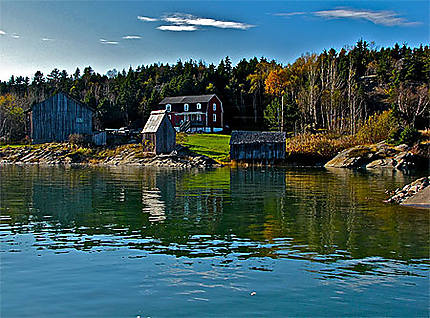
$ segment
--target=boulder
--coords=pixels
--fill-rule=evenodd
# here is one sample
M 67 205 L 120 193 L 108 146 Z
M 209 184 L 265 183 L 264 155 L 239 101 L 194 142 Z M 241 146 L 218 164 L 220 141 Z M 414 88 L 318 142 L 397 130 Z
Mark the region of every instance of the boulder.
M 400 188 L 391 193 L 391 196 L 385 202 L 411 206 L 430 207 L 430 177 L 424 177 L 416 180 L 400 189 Z
M 366 166 L 369 163 L 377 159 L 378 159 L 375 151 L 370 148 L 372 147 L 367 146 L 359 145 L 361 146 L 356 146 L 342 151 L 337 155 L 333 159 L 326 163 L 325 167 L 346 168 L 358 168 Z

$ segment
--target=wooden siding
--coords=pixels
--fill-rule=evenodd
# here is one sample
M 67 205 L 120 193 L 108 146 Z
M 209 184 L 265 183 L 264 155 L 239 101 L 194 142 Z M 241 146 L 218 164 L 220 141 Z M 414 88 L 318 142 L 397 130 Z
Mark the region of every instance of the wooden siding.
M 236 144 L 230 146 L 230 156 L 231 160 L 248 161 L 270 161 L 281 160 L 285 158 L 285 143 L 252 143 L 248 144 Z
M 92 134 L 92 124 L 93 112 L 89 107 L 70 98 L 66 94 L 59 93 L 38 104 L 33 106 L 31 112 L 31 136 L 33 143 L 40 143 L 56 141 L 67 141 L 71 134 Z
M 144 140 L 150 141 L 154 146 L 154 150 L 156 154 L 170 153 L 174 150 L 176 141 L 176 132 L 169 120 L 167 116 L 168 115 L 164 115 L 162 121 L 155 132 L 144 133 Z

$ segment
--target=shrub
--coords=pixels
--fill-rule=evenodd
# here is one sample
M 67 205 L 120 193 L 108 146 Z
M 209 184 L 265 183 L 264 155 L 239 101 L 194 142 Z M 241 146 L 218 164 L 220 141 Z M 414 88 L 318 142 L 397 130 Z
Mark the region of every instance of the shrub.
M 379 114 L 375 114 L 369 117 L 366 122 L 362 125 L 356 135 L 357 142 L 362 144 L 367 143 L 374 143 L 379 142 L 386 139 L 390 137 L 393 132 L 398 129 L 398 123 L 394 115 L 392 110 L 388 110 L 390 111 L 385 111 Z
M 88 144 L 88 138 L 81 134 L 72 134 L 70 135 L 69 136 L 69 143 L 75 145 L 79 146 L 83 146 Z
M 287 139 L 286 146 L 286 152 L 291 156 L 309 156 L 326 158 L 330 158 L 336 155 L 338 152 L 356 145 L 356 140 L 351 136 L 339 136 L 332 134 L 303 134 Z
M 418 142 L 421 138 L 421 134 L 414 128 L 410 126 L 406 126 L 400 134 L 400 137 L 398 141 L 398 144 L 405 144 L 412 145 Z

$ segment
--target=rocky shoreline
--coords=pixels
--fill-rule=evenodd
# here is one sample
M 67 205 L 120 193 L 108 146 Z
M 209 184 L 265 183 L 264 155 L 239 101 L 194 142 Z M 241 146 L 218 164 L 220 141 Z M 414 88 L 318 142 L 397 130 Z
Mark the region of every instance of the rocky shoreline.
M 405 171 L 423 168 L 429 168 L 430 148 L 430 144 L 422 144 L 411 147 L 407 145 L 391 146 L 381 141 L 380 143 L 371 145 L 360 145 L 342 151 L 331 160 L 326 163 L 324 167 L 337 168 L 356 168 L 372 170 L 373 169 L 383 169 L 387 168 Z
M 399 188 L 392 192 L 390 198 L 385 201 L 391 203 L 396 203 L 401 205 L 419 207 L 430 208 L 430 176 L 426 177 L 420 178 L 411 183 L 406 185 L 402 188 Z
M 89 148 L 85 148 L 65 143 L 49 143 L 51 144 L 34 145 L 15 147 L 6 147 L 0 148 L 0 164 L 13 164 L 22 165 L 26 164 L 59 165 L 107 165 L 112 166 L 123 165 L 146 166 L 181 168 L 202 168 L 200 169 L 220 167 L 221 165 L 211 158 L 191 152 L 188 148 L 178 145 L 174 151 L 170 154 L 157 155 L 145 152 L 140 144 L 133 144 L 120 146 L 111 148 L 105 147 Z

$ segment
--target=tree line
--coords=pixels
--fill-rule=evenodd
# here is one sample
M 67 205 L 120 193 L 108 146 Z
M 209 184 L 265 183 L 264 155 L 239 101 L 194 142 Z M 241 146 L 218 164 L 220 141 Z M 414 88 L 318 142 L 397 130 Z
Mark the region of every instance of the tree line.
M 327 131 L 352 135 L 371 115 L 391 108 L 402 123 L 417 128 L 428 127 L 430 67 L 430 50 L 428 45 L 412 48 L 404 44 L 386 48 L 379 48 L 361 39 L 354 46 L 337 51 L 333 48 L 320 53 L 304 54 L 292 63 L 286 65 L 264 58 L 241 59 L 234 67 L 229 57 L 222 59 L 218 65 L 191 60 L 184 62 L 180 60 L 174 64 L 158 63 L 118 72 L 115 68 L 104 75 L 97 73 L 89 66 L 81 71 L 78 67 L 72 75 L 56 68 L 46 75 L 38 70 L 32 78 L 12 75 L 8 81 L 0 81 L 0 135 L 9 139 L 21 138 L 24 134 L 25 112 L 32 104 L 42 101 L 58 91 L 62 91 L 96 109 L 96 128 L 142 127 L 151 112 L 163 97 L 170 96 L 207 94 L 216 93 L 223 102 L 225 122 L 229 129 L 259 129 L 282 130 L 296 134 L 306 132 Z

